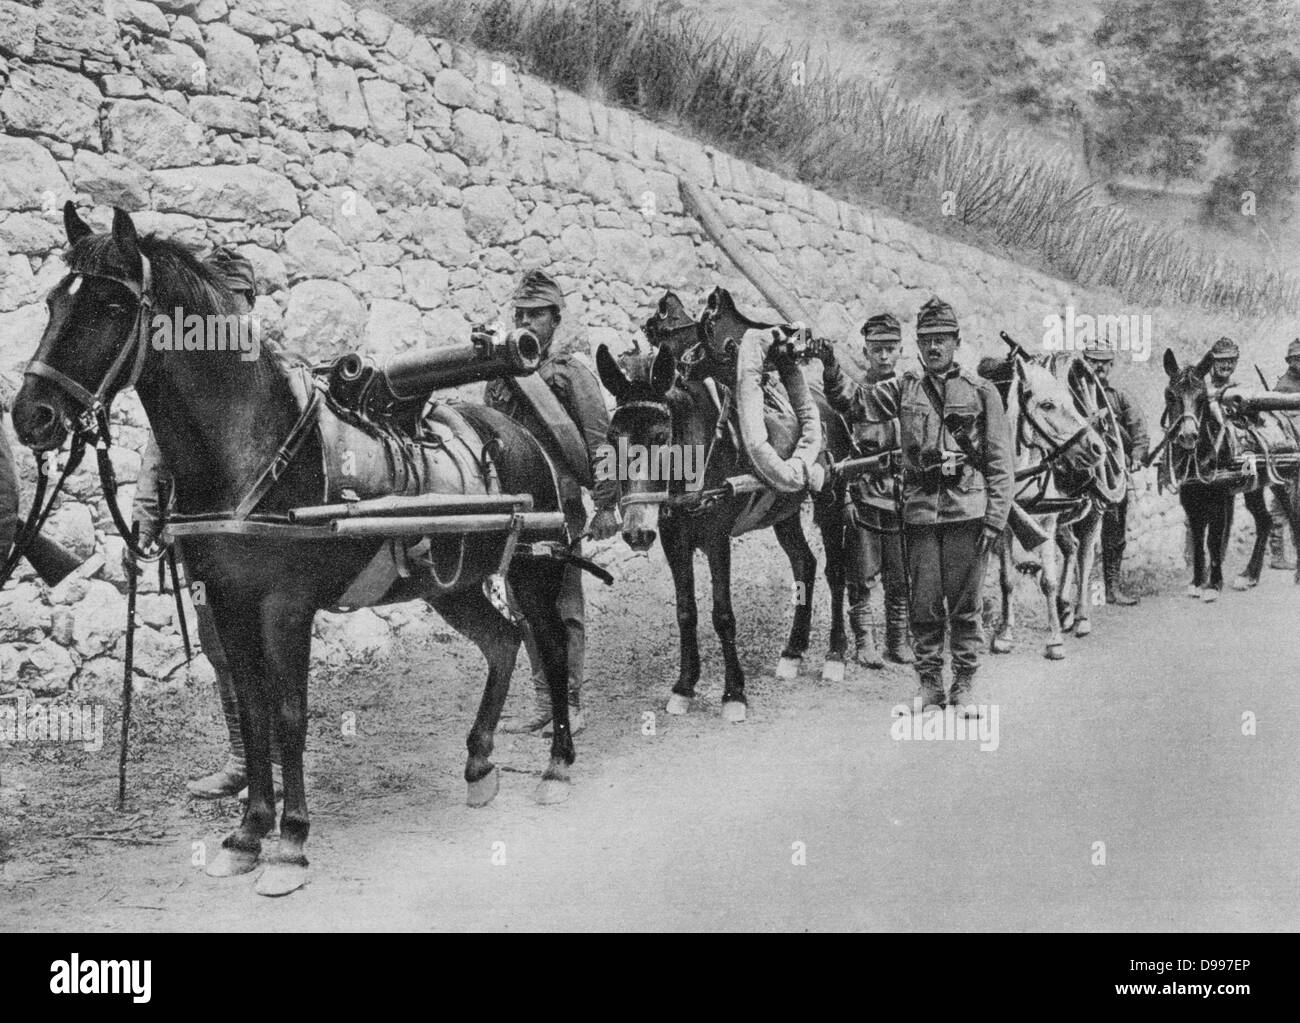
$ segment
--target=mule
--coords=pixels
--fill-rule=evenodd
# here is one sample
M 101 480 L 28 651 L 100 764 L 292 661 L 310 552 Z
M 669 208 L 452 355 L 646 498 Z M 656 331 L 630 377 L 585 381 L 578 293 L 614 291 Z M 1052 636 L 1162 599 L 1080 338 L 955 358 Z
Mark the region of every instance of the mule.
M 748 471 L 724 416 L 729 400 L 718 400 L 714 371 L 726 377 L 730 365 L 725 355 L 745 331 L 773 326 L 731 316 L 730 296 L 717 288 L 709 310 L 721 316 L 710 320 L 700 342 L 710 347 L 684 368 L 678 354 L 692 347 L 662 340 L 648 353 L 626 354 L 617 362 L 606 345 L 597 350 L 597 367 L 603 384 L 616 400 L 610 431 L 611 444 L 699 446 L 706 454 L 699 500 L 686 492 L 684 481 L 622 480 L 623 539 L 635 551 L 648 551 L 660 535 L 674 583 L 680 644 L 679 675 L 666 705 L 668 714 L 687 714 L 700 677 L 693 552 L 700 549 L 708 559 L 712 588 L 712 620 L 722 648 L 724 664 L 723 719 L 736 723 L 745 720 L 748 702 L 736 645 L 736 623 L 731 594 L 731 537 L 770 527 L 789 560 L 795 583 L 795 609 L 791 629 L 777 666 L 777 678 L 795 678 L 810 642 L 811 608 L 818 564 L 803 532 L 801 510 L 805 494 L 773 492 L 720 494 L 726 479 Z M 813 499 L 813 516 L 823 538 L 833 617 L 822 676 L 831 681 L 843 680 L 847 635 L 844 625 L 844 528 L 841 509 L 843 487 L 828 483 Z M 846 427 L 820 395 L 815 395 L 829 452 L 843 456 L 850 446 Z
M 1248 563 L 1233 583 L 1234 589 L 1248 589 L 1258 584 L 1272 523 L 1264 488 L 1271 482 L 1286 482 L 1286 511 L 1294 536 L 1300 527 L 1300 493 L 1294 468 L 1281 480 L 1268 480 L 1268 473 L 1242 473 L 1229 465 L 1228 434 L 1229 425 L 1220 403 L 1210 397 L 1205 377 L 1213 361 L 1208 352 L 1198 363 L 1180 366 L 1172 350 L 1166 349 L 1163 362 L 1169 381 L 1165 389 L 1165 410 L 1161 418 L 1167 437 L 1162 479 L 1176 488 L 1189 525 L 1192 550 L 1192 579 L 1186 595 L 1207 602 L 1216 601 L 1223 588 L 1223 562 L 1231 535 L 1236 495 L 1241 492 L 1255 525 L 1255 537 Z
M 273 482 L 255 506 L 260 518 L 283 520 L 291 508 L 321 503 L 324 485 L 321 440 L 314 429 L 307 432 L 297 453 L 284 460 L 283 442 L 299 424 L 301 412 L 281 357 L 264 344 L 255 360 L 238 351 L 157 351 L 148 340 L 152 310 L 205 316 L 237 313 L 233 294 L 186 246 L 154 235 L 139 237 L 129 214 L 116 209 L 111 232 L 95 234 L 69 202 L 64 211 L 69 273 L 48 296 L 49 319 L 13 408 L 13 423 L 22 442 L 38 453 L 58 449 L 72 429 L 85 430 L 99 417 L 107 431 L 107 411 L 117 393 L 133 384 L 174 479 L 178 515 L 229 515 L 274 464 Z M 333 606 L 379 549 L 382 538 L 310 539 L 220 534 L 187 537 L 177 542 L 191 582 L 201 581 L 232 671 L 248 762 L 249 798 L 241 821 L 206 870 L 212 876 L 243 874 L 266 863 L 255 889 L 263 895 L 287 894 L 307 881 L 309 819 L 303 770 L 313 615 Z M 468 552 L 461 539 L 466 571 L 451 589 L 416 575 L 398 581 L 379 603 L 423 598 L 453 627 L 477 644 L 488 664 L 487 682 L 468 739 L 465 775 L 470 806 L 485 806 L 498 792 L 499 773 L 489 758 L 521 638 L 517 624 L 496 610 L 481 585 L 496 568 Z M 566 646 L 557 604 L 564 564 L 549 558 L 515 557 L 506 578 L 543 656 L 556 727 L 537 798 L 545 804 L 566 798 L 574 755 L 568 716 Z M 561 511 L 551 469 L 537 441 L 508 418 L 477 405 L 458 408 L 484 443 L 492 445 L 503 491 L 532 495 L 538 511 Z M 278 854 L 262 857 L 262 840 L 275 824 L 269 740 L 273 726 L 282 751 L 284 801 Z M 357 463 L 386 456 L 383 450 L 357 450 Z
M 1093 476 L 1106 455 L 1102 437 L 1077 408 L 1074 396 L 1063 375 L 1069 357 L 1057 356 L 1031 361 L 1012 354 L 1005 363 L 981 364 L 981 375 L 1006 378 L 1005 405 L 1015 434 L 1017 501 L 1049 537 L 1056 537 L 1062 526 L 1091 518 L 1097 530 L 1101 522 L 1092 488 Z M 1035 573 L 1046 604 L 1049 633 L 1045 648 L 1046 658 L 1059 661 L 1065 657 L 1061 616 L 1063 575 L 1056 542 L 1043 543 L 1029 560 L 1015 561 L 1014 536 L 1008 528 L 999 547 L 999 574 L 1002 599 L 1002 620 L 990 643 L 992 653 L 1009 653 L 1014 647 L 1015 607 L 1013 596 L 1017 571 Z M 1087 635 L 1090 629 L 1085 603 L 1075 624 L 1077 635 Z M 993 367 L 1005 367 L 1005 373 L 994 373 Z

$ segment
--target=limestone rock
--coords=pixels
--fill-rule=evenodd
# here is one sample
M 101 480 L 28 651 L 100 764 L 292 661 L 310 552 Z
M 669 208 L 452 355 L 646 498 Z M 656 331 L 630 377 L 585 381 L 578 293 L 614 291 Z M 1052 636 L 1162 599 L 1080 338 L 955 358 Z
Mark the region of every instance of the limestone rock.
M 284 265 L 291 279 L 314 278 L 340 278 L 359 269 L 361 265 L 354 252 L 333 232 L 310 216 L 297 223 L 284 234 Z
M 250 38 L 236 31 L 228 25 L 214 22 L 205 26 L 206 58 L 210 90 L 250 100 L 256 100 L 262 93 L 262 80 L 257 48 Z
M 267 87 L 271 110 L 295 128 L 315 128 L 320 121 L 311 61 L 299 51 L 287 45 L 276 45 L 272 50 L 268 65 Z
M 361 131 L 370 125 L 369 119 L 355 72 L 350 67 L 318 59 L 316 67 L 317 101 L 323 123 L 329 126 Z
M 394 83 L 380 79 L 368 79 L 360 85 L 366 109 L 374 131 L 388 143 L 399 143 L 405 141 L 409 134 L 409 125 L 407 120 L 404 94 L 402 89 Z
M 353 292 L 341 283 L 328 280 L 307 280 L 297 284 L 290 289 L 285 322 L 285 344 L 290 350 L 311 356 L 336 354 L 357 346 L 366 322 L 366 312 Z
M 259 132 L 259 115 L 257 107 L 253 104 L 239 101 L 231 97 L 203 95 L 192 98 L 189 106 L 190 116 L 199 124 L 248 136 L 257 136 Z
M 203 217 L 259 223 L 296 220 L 299 215 L 297 192 L 291 182 L 283 176 L 252 165 L 238 166 L 191 167 L 161 170 L 154 174 L 154 201 L 158 210 L 181 212 Z
M 419 310 L 414 306 L 405 302 L 377 298 L 372 302 L 364 337 L 366 348 L 377 355 L 386 356 L 427 343 Z
M 418 204 L 438 201 L 442 191 L 440 178 L 429 154 L 412 143 L 403 143 L 389 148 L 369 141 L 359 149 L 353 161 L 352 180 L 379 208 L 389 205 Z
M 168 106 L 149 100 L 118 100 L 111 104 L 105 119 L 108 136 L 112 149 L 120 153 L 129 153 L 142 167 L 153 168 L 188 166 L 198 162 L 203 152 L 203 132 L 201 126 L 178 113 Z
M 119 154 L 110 152 L 103 155 L 85 150 L 78 150 L 72 164 L 72 181 L 77 191 L 88 196 L 93 203 L 110 207 L 119 206 L 128 211 L 140 210 L 149 206 L 149 178 L 143 169 Z
M 406 295 L 421 309 L 434 309 L 445 303 L 448 280 L 447 271 L 438 262 L 431 260 L 410 260 L 404 262 L 401 267 L 403 289 Z
M 137 55 L 146 72 L 163 88 L 202 93 L 206 88 L 208 76 L 207 64 L 192 47 L 184 43 L 165 38 L 155 38 L 137 50 Z
M 86 77 L 56 67 L 34 64 L 24 68 L 14 69 L 0 99 L 0 122 L 11 133 L 39 133 L 97 150 L 101 149 L 98 122 L 99 91 Z
M 122 594 L 110 583 L 100 580 L 90 580 L 86 596 L 74 606 L 72 637 L 74 647 L 82 657 L 89 658 L 111 651 L 125 632 L 125 604 Z
M 38 17 L 37 13 L 30 7 L 4 0 L 0 0 L 0 52 L 22 59 L 27 59 L 33 55 Z

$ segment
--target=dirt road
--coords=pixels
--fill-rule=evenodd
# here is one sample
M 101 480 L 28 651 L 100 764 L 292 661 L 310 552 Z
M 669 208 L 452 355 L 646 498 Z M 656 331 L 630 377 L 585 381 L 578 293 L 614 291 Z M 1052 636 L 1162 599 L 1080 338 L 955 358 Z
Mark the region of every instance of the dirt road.
M 114 743 L 97 754 L 4 753 L 1 926 L 7 929 L 706 929 L 1282 929 L 1300 926 L 1300 699 L 1293 647 L 1300 597 L 1285 573 L 1270 572 L 1258 589 L 1206 605 L 1175 595 L 1148 597 L 1137 610 L 1100 609 L 1093 637 L 1069 642 L 1064 663 L 1042 659 L 1042 634 L 1022 629 L 1018 652 L 986 662 L 987 695 L 998 707 L 997 749 L 984 751 L 980 742 L 891 738 L 892 708 L 913 695 L 910 672 L 853 668 L 843 685 L 820 682 L 817 659 L 794 684 L 770 677 L 785 625 L 786 572 L 768 538 L 745 539 L 737 548 L 737 603 L 752 704 L 748 723 L 728 726 L 718 717 L 717 646 L 705 625 L 705 679 L 695 713 L 672 719 L 661 711 L 677 658 L 671 605 L 635 598 L 636 575 L 663 572 L 658 552 L 599 605 L 591 630 L 594 726 L 581 736 L 572 797 L 564 806 L 536 807 L 529 798 L 545 757 L 542 739 L 502 735 L 495 760 L 504 770 L 501 795 L 482 811 L 463 806 L 462 750 L 481 674 L 475 650 L 438 632 L 369 674 L 315 682 L 309 779 L 313 810 L 312 882 L 294 896 L 270 901 L 252 893 L 252 877 L 213 881 L 194 864 L 235 821 L 236 803 L 187 804 L 181 778 L 220 757 L 220 731 L 206 699 L 176 695 L 144 704 L 147 739 L 133 761 L 133 814 L 114 814 Z M 351 706 L 359 716 L 356 738 L 339 737 L 338 715 Z M 522 702 L 520 670 L 511 706 Z

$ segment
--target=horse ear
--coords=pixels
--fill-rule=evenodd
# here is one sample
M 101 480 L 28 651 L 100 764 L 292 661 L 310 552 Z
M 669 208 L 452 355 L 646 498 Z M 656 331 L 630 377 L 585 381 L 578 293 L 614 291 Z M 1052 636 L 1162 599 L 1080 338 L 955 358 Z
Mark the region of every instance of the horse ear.
M 1171 379 L 1177 376 L 1179 369 L 1177 359 L 1171 348 L 1166 348 L 1163 358 L 1163 365 L 1167 374 Z
M 69 245 L 74 244 L 82 238 L 93 234 L 92 228 L 81 219 L 77 212 L 75 204 L 72 200 L 68 200 L 65 204 L 63 212 L 64 216 L 64 223 Z
M 622 401 L 630 389 L 630 383 L 622 369 L 612 355 L 607 345 L 603 343 L 598 348 L 596 355 L 596 363 L 599 377 L 605 388 L 615 397 L 616 401 Z
M 656 392 L 665 396 L 671 389 L 675 380 L 677 368 L 675 355 L 667 345 L 661 345 L 658 350 L 651 367 L 651 383 Z
M 115 208 L 112 231 L 115 244 L 127 261 L 129 268 L 137 273 L 141 269 L 140 258 L 139 238 L 134 225 L 128 213 L 119 208 Z
M 1206 375 L 1212 367 L 1213 361 L 1212 348 L 1201 359 L 1197 365 L 1197 375 L 1202 377 Z

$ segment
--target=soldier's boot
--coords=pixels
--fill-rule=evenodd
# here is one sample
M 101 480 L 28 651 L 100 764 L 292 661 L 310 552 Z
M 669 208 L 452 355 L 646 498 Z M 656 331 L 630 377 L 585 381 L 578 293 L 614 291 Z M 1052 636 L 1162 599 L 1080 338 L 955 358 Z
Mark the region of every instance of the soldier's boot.
M 855 659 L 858 664 L 872 668 L 881 668 L 884 664 L 875 642 L 873 614 L 870 607 L 868 598 L 864 593 L 859 601 L 849 607 L 849 620 L 854 635 L 856 651 Z
M 220 769 L 203 777 L 186 781 L 186 787 L 192 798 L 205 799 L 213 799 L 233 796 L 246 786 L 247 780 L 246 770 L 243 762 L 230 757 Z
M 885 606 L 886 632 L 886 658 L 893 663 L 908 665 L 915 662 L 915 656 L 910 644 L 909 633 L 909 616 L 906 595 L 887 595 Z
M 1121 606 L 1132 606 L 1139 603 L 1139 598 L 1128 594 L 1122 588 L 1120 584 L 1120 573 L 1122 562 L 1118 552 L 1113 549 L 1103 550 L 1103 570 L 1105 586 L 1106 603 Z
M 534 732 L 549 724 L 552 718 L 550 691 L 544 677 L 535 674 L 532 678 L 533 697 L 531 710 L 519 717 L 502 724 L 501 731 L 511 734 L 521 734 Z
M 979 718 L 983 708 L 979 702 L 981 695 L 975 684 L 975 673 L 970 671 L 958 671 L 955 675 L 953 684 L 947 695 L 947 705 L 954 707 L 958 715 L 968 718 Z
M 1279 518 L 1275 518 L 1269 536 L 1270 561 L 1269 565 L 1270 569 L 1287 570 L 1293 570 L 1297 567 L 1295 559 L 1288 558 L 1287 554 L 1284 530 L 1286 524 Z
M 941 709 L 945 706 L 946 696 L 942 681 L 942 673 L 918 672 L 919 694 L 922 710 L 927 710 L 933 708 Z

